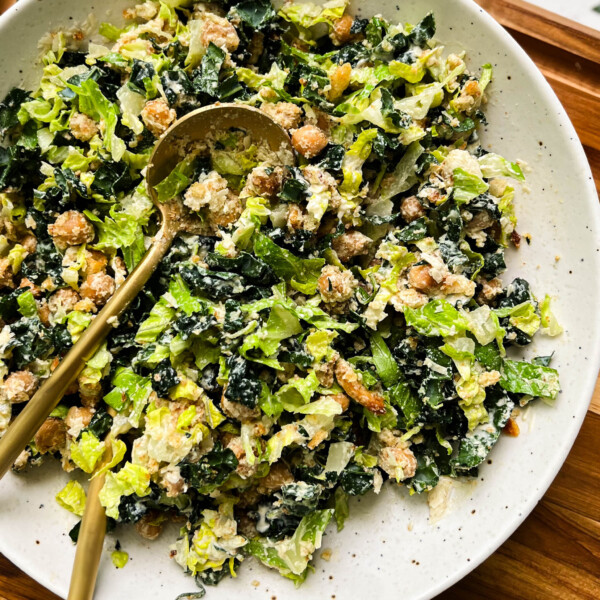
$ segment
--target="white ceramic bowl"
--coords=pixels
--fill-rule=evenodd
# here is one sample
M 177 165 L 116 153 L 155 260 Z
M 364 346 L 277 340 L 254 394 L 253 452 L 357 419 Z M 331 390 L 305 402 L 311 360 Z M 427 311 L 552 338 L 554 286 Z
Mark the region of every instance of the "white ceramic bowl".
M 333 550 L 329 562 L 317 557 L 315 572 L 298 591 L 287 580 L 249 560 L 240 570 L 238 580 L 226 579 L 207 594 L 212 600 L 239 598 L 334 599 L 343 600 L 376 596 L 382 600 L 400 597 L 413 600 L 433 597 L 481 563 L 512 533 L 539 501 L 565 460 L 587 410 L 600 362 L 600 321 L 596 315 L 600 300 L 600 219 L 598 201 L 588 163 L 568 117 L 539 71 L 509 35 L 471 0 L 403 0 L 400 12 L 395 1 L 366 0 L 356 4 L 358 13 L 366 17 L 379 12 L 392 21 L 416 22 L 429 10 L 436 12 L 439 39 L 452 51 L 466 50 L 472 68 L 491 61 L 496 72 L 487 109 L 489 124 L 482 137 L 485 146 L 513 159 L 522 158 L 532 167 L 527 184 L 531 191 L 520 195 L 517 201 L 520 233 L 531 233 L 533 242 L 512 255 L 506 280 L 518 273 L 526 277 L 540 295 L 546 292 L 558 296 L 555 309 L 566 331 L 561 338 L 536 340 L 529 353 L 545 354 L 555 350 L 554 366 L 559 368 L 563 390 L 553 408 L 539 403 L 529 409 L 518 438 L 502 438 L 492 454 L 493 465 L 483 465 L 478 481 L 457 491 L 453 511 L 435 525 L 429 523 L 425 497 L 408 497 L 403 488 L 389 486 L 378 496 L 371 495 L 351 504 L 351 514 L 342 533 L 326 535 L 323 547 Z M 53 498 L 67 477 L 51 464 L 18 476 L 10 473 L 0 484 L 0 550 L 27 573 L 58 594 L 66 598 L 74 548 L 66 534 L 76 519 L 56 504 Z M 22 0 L 0 19 L 0 94 L 24 80 L 35 82 L 36 42 L 48 31 L 84 20 L 91 11 L 98 20 L 120 21 L 121 9 L 131 3 L 121 0 Z M 116 534 L 132 559 L 124 570 L 115 570 L 108 554 L 114 546 L 115 536 L 107 538 L 96 595 L 97 600 L 121 599 L 174 600 L 179 593 L 195 591 L 195 584 L 168 558 L 168 545 L 177 533 L 167 532 L 151 544 L 122 529 Z

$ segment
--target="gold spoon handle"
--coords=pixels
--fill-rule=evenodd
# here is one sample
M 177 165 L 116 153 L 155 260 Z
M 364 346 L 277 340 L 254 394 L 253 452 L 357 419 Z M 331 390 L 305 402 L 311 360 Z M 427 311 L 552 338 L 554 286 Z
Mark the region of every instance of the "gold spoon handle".
M 104 473 L 93 478 L 89 486 L 85 510 L 80 528 L 69 589 L 68 600 L 92 600 L 102 551 L 106 528 L 106 517 L 104 508 L 100 505 L 99 494 L 105 482 L 105 475 Z
M 47 417 L 57 405 L 65 392 L 81 371 L 86 363 L 94 354 L 110 331 L 118 325 L 118 318 L 141 290 L 169 248 L 176 234 L 174 228 L 167 225 L 162 227 L 155 239 L 154 243 L 137 266 L 117 290 L 109 301 L 93 320 L 77 342 L 60 363 L 53 373 L 29 401 L 24 409 L 13 422 L 0 440 L 0 479 L 4 476 L 24 448 L 32 439 Z

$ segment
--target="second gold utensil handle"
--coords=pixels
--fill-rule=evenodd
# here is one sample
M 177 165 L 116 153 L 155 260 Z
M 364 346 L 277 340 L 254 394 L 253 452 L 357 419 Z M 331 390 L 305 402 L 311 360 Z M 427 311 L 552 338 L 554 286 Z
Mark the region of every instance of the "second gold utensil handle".
M 56 406 L 68 388 L 82 370 L 87 360 L 91 358 L 113 327 L 118 326 L 118 318 L 141 290 L 170 246 L 175 236 L 173 229 L 169 227 L 163 227 L 157 235 L 153 244 L 138 265 L 120 286 L 106 305 L 99 313 L 48 379 L 29 401 L 26 406 L 10 426 L 0 441 L 0 479 L 5 475 L 21 452 L 32 439 L 44 421 Z
M 68 600 L 92 600 L 94 593 L 100 559 L 102 551 L 106 528 L 106 517 L 104 508 L 100 505 L 99 494 L 105 482 L 105 475 L 103 474 L 92 479 L 88 492 L 85 510 L 81 524 L 69 590 Z

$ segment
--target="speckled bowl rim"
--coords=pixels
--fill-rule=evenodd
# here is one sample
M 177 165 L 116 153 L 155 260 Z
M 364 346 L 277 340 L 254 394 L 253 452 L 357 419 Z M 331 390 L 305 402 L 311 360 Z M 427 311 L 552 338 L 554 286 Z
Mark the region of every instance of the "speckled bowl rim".
M 593 355 L 589 357 L 588 367 L 581 376 L 585 381 L 581 384 L 584 393 L 576 412 L 566 431 L 569 442 L 563 443 L 561 451 L 553 453 L 549 459 L 553 466 L 542 480 L 535 480 L 540 494 L 533 494 L 520 507 L 519 512 L 513 511 L 510 520 L 504 523 L 499 534 L 479 547 L 472 553 L 470 562 L 464 563 L 451 575 L 414 597 L 413 600 L 426 600 L 439 594 L 467 575 L 497 550 L 514 532 L 529 515 L 552 483 L 565 461 L 578 434 L 589 407 L 600 367 L 600 340 L 597 341 Z M 565 110 L 550 85 L 532 60 L 512 37 L 493 18 L 472 0 L 453 0 L 459 7 L 471 16 L 496 31 L 502 40 L 507 51 L 514 56 L 543 96 L 546 106 L 554 112 L 563 131 L 562 137 L 583 168 L 581 186 L 592 209 L 596 245 L 600 248 L 600 204 L 588 160 L 575 130 Z M 19 568 L 33 577 L 48 589 L 60 596 L 63 592 L 56 581 L 51 581 L 43 571 L 39 572 L 35 563 L 29 561 L 27 556 L 11 552 L 11 546 L 6 539 L 0 538 L 0 551 Z M 0 16 L 0 32 L 10 25 L 12 19 L 21 12 L 40 1 L 38 0 L 21 0 Z M 596 276 L 600 277 L 600 261 L 596 258 Z

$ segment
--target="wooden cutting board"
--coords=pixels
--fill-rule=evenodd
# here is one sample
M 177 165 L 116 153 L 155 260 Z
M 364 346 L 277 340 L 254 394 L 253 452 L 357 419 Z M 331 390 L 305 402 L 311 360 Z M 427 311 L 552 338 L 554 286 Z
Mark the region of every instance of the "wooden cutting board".
M 439 596 L 437 600 L 599 600 L 600 594 L 600 378 L 586 420 L 566 462 L 550 489 L 530 516 L 507 542 L 477 569 L 449 590 Z M 570 116 L 585 148 L 597 186 L 600 190 L 600 33 L 518 0 L 476 0 L 511 33 L 535 61 L 554 89 Z M 59 600 L 0 555 L 0 600 Z M 0 9 L 13 2 L 0 0 Z

